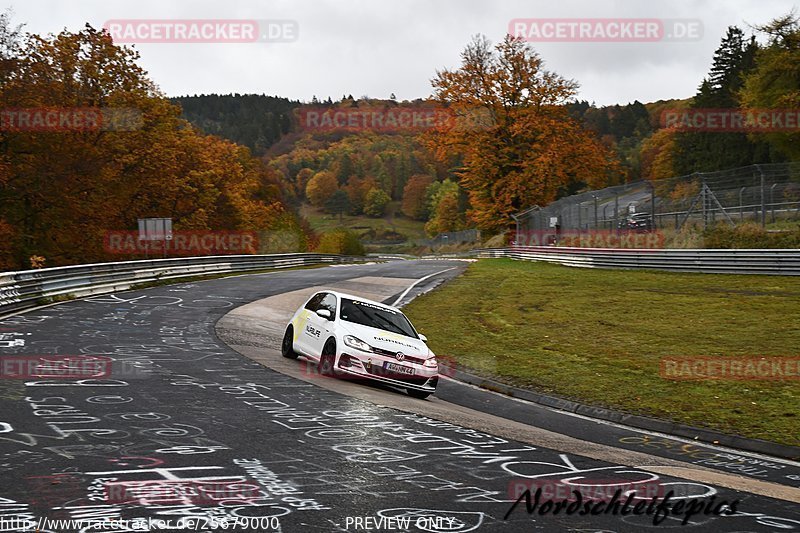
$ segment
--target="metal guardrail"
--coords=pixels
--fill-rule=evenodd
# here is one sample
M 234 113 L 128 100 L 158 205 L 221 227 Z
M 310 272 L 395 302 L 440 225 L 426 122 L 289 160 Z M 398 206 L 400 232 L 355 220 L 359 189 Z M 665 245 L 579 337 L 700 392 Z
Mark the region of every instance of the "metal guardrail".
M 146 260 L 80 265 L 33 270 L 0 273 L 0 317 L 22 310 L 57 301 L 62 298 L 68 299 L 126 290 L 137 284 L 198 275 L 242 272 L 258 270 L 287 268 L 326 263 L 339 263 L 351 261 L 355 258 L 330 254 L 296 253 L 288 254 L 219 256 Z M 480 257 L 485 258 L 508 257 L 513 259 L 551 262 L 573 267 L 623 269 L 646 269 L 691 272 L 742 274 L 800 275 L 800 249 L 742 249 L 730 250 L 708 249 L 597 249 L 548 246 L 478 249 L 467 252 L 435 255 L 430 258 Z
M 800 275 L 800 249 L 604 249 L 557 247 L 515 247 L 509 248 L 477 249 L 469 253 L 474 256 L 486 258 L 508 257 L 513 259 L 552 262 L 568 266 L 588 268 L 630 269 L 645 269 L 690 272 L 738 274 Z
M 267 269 L 278 269 L 326 263 L 338 263 L 350 261 L 355 258 L 330 254 L 294 253 L 288 254 L 216 256 L 128 261 L 69 266 L 12 272 L 0 272 L 0 317 L 22 310 L 65 299 L 126 290 L 137 284 L 198 275 L 242 272 Z

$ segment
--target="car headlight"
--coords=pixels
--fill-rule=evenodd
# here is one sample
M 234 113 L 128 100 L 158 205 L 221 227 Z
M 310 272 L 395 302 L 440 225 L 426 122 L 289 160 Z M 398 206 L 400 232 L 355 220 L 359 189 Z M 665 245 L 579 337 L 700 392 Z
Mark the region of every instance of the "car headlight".
M 423 366 L 429 368 L 436 368 L 438 367 L 438 363 L 436 357 L 430 357 L 432 358 L 427 359 L 423 362 Z
M 365 342 L 361 340 L 356 337 L 350 335 L 346 335 L 343 340 L 346 345 L 352 348 L 367 352 L 371 352 L 373 351 L 371 346 Z

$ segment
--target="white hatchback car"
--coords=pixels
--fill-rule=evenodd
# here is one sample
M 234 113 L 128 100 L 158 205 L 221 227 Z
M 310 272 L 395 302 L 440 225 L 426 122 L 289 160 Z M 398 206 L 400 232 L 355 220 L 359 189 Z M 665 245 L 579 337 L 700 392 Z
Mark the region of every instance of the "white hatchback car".
M 286 330 L 282 343 L 282 356 L 293 359 L 303 355 L 317 362 L 320 374 L 328 376 L 345 375 L 379 381 L 405 388 L 410 396 L 424 399 L 435 391 L 438 381 L 438 366 L 435 354 L 425 345 L 426 337 L 418 333 L 407 318 L 399 309 L 370 300 L 332 291 L 323 291 L 315 294 L 294 314 Z

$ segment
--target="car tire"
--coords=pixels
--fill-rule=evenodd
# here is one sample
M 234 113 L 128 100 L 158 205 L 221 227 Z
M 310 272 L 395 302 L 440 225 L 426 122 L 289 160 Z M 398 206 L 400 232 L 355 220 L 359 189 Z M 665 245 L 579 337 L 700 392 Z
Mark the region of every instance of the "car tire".
M 290 359 L 297 359 L 299 354 L 293 350 L 293 337 L 294 335 L 293 326 L 289 325 L 287 328 L 281 344 L 281 352 L 283 357 Z
M 416 390 L 418 389 L 406 389 L 409 396 L 419 399 L 423 400 L 425 399 L 432 394 L 431 392 Z
M 324 346 L 319 363 L 319 371 L 322 376 L 335 377 L 335 361 L 336 345 L 334 339 L 329 339 Z

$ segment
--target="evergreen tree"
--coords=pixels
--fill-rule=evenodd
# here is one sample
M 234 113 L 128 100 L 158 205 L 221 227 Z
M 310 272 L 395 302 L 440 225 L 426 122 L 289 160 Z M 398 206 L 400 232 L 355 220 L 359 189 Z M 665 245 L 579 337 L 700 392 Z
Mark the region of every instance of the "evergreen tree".
M 325 202 L 325 207 L 326 211 L 332 214 L 338 214 L 341 222 L 342 219 L 342 215 L 350 210 L 351 206 L 348 194 L 343 189 L 339 189 Z
M 745 108 L 754 110 L 766 108 L 783 109 L 797 109 L 800 105 L 800 17 L 792 12 L 757 28 L 761 32 L 768 36 L 767 44 L 756 53 L 757 64 L 744 81 L 740 94 L 742 104 Z M 771 148 L 778 157 L 795 161 L 800 160 L 800 134 L 795 131 L 772 132 L 759 135 Z
M 350 154 L 344 153 L 339 159 L 338 164 L 337 179 L 340 186 L 345 185 L 348 181 L 351 175 L 355 173 L 354 165 Z
M 711 171 L 744 166 L 756 163 L 766 163 L 771 161 L 768 144 L 759 140 L 751 140 L 745 132 L 680 132 L 676 138 L 676 151 L 675 163 L 678 174 L 686 175 L 695 172 Z M 708 77 L 700 84 L 690 109 L 720 109 L 733 110 L 739 108 L 737 93 L 741 89 L 744 77 L 755 67 L 755 56 L 758 46 L 754 38 L 746 39 L 743 30 L 731 26 L 715 53 Z

